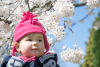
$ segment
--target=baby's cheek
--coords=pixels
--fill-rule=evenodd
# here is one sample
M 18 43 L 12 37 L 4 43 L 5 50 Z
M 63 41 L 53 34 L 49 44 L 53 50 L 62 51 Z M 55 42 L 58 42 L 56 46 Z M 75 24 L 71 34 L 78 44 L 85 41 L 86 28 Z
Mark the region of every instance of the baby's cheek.
M 23 56 L 27 56 L 30 55 L 30 52 L 26 50 L 22 50 L 21 53 Z
M 21 52 L 25 54 L 26 53 L 28 53 L 29 49 L 27 47 L 23 47 L 21 50 Z

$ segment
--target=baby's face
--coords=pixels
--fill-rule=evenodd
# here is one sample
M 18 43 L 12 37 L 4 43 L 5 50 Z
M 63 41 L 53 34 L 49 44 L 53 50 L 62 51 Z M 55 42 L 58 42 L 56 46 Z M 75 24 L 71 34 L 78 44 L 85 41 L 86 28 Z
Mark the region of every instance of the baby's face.
M 34 56 L 38 57 L 44 54 L 44 52 L 45 48 L 43 35 L 38 33 L 34 33 L 30 34 L 21 39 L 20 43 L 19 41 L 19 46 L 18 50 L 20 51 L 22 55 L 29 58 L 30 57 Z

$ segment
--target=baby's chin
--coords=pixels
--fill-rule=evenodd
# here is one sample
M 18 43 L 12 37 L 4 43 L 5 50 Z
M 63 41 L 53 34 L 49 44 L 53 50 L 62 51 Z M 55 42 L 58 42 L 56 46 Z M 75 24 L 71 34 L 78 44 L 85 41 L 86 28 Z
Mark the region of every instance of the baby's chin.
M 38 52 L 32 53 L 31 57 L 36 56 L 34 57 L 39 57 L 43 55 L 44 53 L 45 52 L 40 52 L 36 51 Z
M 22 53 L 23 56 L 28 58 L 35 57 L 39 57 L 43 55 L 45 53 L 43 52 L 36 51 L 32 51 L 27 53 Z
M 43 55 L 44 54 L 35 54 L 31 55 L 32 54 L 28 55 L 23 55 L 28 58 L 35 57 L 39 57 Z

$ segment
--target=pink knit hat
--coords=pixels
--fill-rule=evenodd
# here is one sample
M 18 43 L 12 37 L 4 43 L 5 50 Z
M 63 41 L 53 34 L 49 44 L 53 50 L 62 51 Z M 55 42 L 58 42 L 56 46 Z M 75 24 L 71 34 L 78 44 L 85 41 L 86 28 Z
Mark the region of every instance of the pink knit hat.
M 48 52 L 49 49 L 49 44 L 47 40 L 46 33 L 45 29 L 43 27 L 39 21 L 38 20 L 38 19 L 33 18 L 37 16 L 36 14 L 31 14 L 33 13 L 29 11 L 28 10 L 26 14 L 24 11 L 22 19 L 15 28 L 14 33 L 14 42 L 18 42 L 20 39 L 28 34 L 33 33 L 39 33 L 43 34 L 44 38 L 45 47 Z M 16 53 L 17 51 L 14 45 L 13 46 L 12 51 L 12 55 L 15 55 L 15 51 Z

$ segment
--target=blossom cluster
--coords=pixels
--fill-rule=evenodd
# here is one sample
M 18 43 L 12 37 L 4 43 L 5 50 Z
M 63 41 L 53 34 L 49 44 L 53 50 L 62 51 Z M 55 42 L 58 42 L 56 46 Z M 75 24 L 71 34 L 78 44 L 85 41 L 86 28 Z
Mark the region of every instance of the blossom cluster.
M 49 37 L 47 37 L 47 39 L 50 45 L 53 45 L 53 39 Z
M 79 1 L 85 3 L 87 0 L 81 0 Z
M 55 12 L 56 12 L 62 17 L 68 17 L 73 15 L 74 11 L 74 6 L 71 2 L 70 0 L 57 0 L 56 4 L 55 2 L 53 9 L 54 7 Z
M 22 6 L 26 5 L 22 3 L 22 0 L 3 0 L 1 1 L 0 2 L 0 20 L 1 18 L 0 23 L 0 37 L 4 40 L 2 41 L 0 39 L 0 42 L 5 42 L 9 37 L 10 40 L 11 36 L 11 35 L 13 32 L 14 27 L 18 22 L 20 18 L 22 13 L 23 13 L 26 8 L 26 7 L 27 6 L 23 7 Z M 11 21 L 13 22 L 11 24 L 5 23 L 6 20 Z
M 61 52 L 61 57 L 66 61 L 76 63 L 80 63 L 83 57 L 83 51 L 80 49 L 74 49 L 76 50 L 68 48 L 67 49 Z
M 100 0 L 80 0 L 80 2 L 84 2 L 82 3 L 86 2 L 86 4 L 90 10 L 91 9 L 96 8 L 100 6 Z
M 43 13 L 39 19 L 40 19 L 40 21 L 44 26 L 44 27 L 49 34 L 54 35 L 54 36 L 56 40 L 56 41 L 60 41 L 61 39 L 65 37 L 64 26 L 60 26 L 59 22 L 60 16 L 54 12 L 47 12 Z M 45 19 L 44 20 L 44 18 L 45 18 Z
M 97 8 L 99 5 L 100 7 L 100 0 L 87 0 L 87 5 L 90 9 Z
M 29 0 L 29 4 L 30 2 L 32 6 L 32 2 L 34 4 L 43 5 L 49 1 L 51 0 Z

